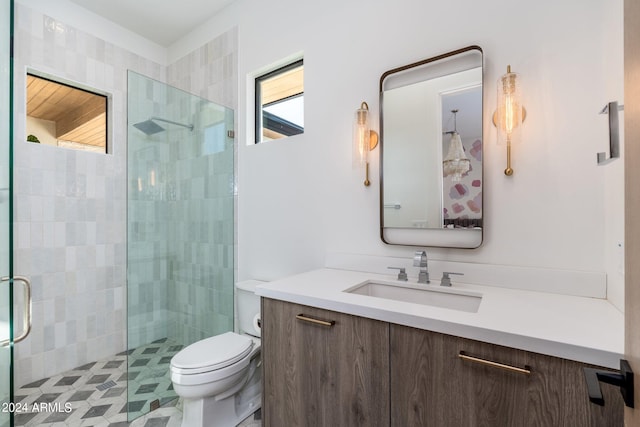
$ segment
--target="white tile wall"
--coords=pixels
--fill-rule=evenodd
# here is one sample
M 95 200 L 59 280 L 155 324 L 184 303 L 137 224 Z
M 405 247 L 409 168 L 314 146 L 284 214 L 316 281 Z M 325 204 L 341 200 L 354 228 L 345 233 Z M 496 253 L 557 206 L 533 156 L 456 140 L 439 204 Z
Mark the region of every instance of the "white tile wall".
M 126 238 L 126 69 L 132 69 L 159 80 L 166 79 L 164 67 L 55 20 L 18 3 L 16 10 L 15 63 L 15 227 L 15 272 L 31 278 L 33 286 L 33 330 L 25 341 L 16 346 L 15 359 L 17 386 L 70 369 L 87 362 L 104 358 L 123 350 L 126 342 L 125 320 Z M 25 75 L 27 68 L 47 73 L 110 93 L 112 106 L 111 153 L 106 155 L 27 143 L 24 133 L 25 97 Z M 61 33 L 51 28 L 64 28 Z
M 15 66 L 15 220 L 15 273 L 30 277 L 33 285 L 33 329 L 28 339 L 16 346 L 15 359 L 17 386 L 64 371 L 85 363 L 107 357 L 124 349 L 126 345 L 126 203 L 127 68 L 236 110 L 237 102 L 237 28 L 225 33 L 171 65 L 166 67 L 65 24 L 21 4 L 16 4 Z M 98 89 L 111 94 L 111 149 L 107 155 L 25 143 L 25 75 L 27 67 Z
M 167 82 L 171 85 L 222 105 L 234 111 L 234 132 L 238 136 L 237 97 L 238 30 L 236 26 L 230 30 L 224 33 L 176 61 L 167 67 Z M 232 274 L 234 279 L 238 277 L 237 269 L 238 245 L 237 226 L 234 226 L 233 245 L 233 252 L 228 254 L 229 246 L 224 246 L 222 253 L 209 255 L 216 263 L 219 271 L 223 275 L 225 283 L 228 282 L 228 276 Z M 228 315 L 234 307 L 213 307 L 220 314 L 218 319 L 207 319 L 218 325 L 228 325 Z M 237 196 L 237 175 L 230 170 L 229 176 L 233 187 L 234 201 L 234 223 L 237 224 L 238 201 Z M 234 258 L 233 272 L 222 266 L 221 260 L 225 255 Z M 237 171 L 238 165 L 238 139 L 234 142 L 233 165 L 233 171 Z M 230 299 L 223 297 L 213 297 L 214 301 L 225 302 Z M 223 217 L 222 212 L 215 212 L 218 218 Z M 225 184 L 224 179 L 219 179 L 218 183 Z M 215 169 L 219 169 L 219 165 L 215 165 Z M 235 292 L 232 288 L 228 292 Z

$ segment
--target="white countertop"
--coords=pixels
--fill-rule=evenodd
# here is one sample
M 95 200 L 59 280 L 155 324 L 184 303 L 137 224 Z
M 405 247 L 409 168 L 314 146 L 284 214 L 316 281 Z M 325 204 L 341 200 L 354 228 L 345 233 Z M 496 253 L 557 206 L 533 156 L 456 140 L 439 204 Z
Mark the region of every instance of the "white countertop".
M 394 280 L 395 276 L 325 268 L 285 278 L 258 286 L 255 292 L 261 296 L 286 301 L 452 335 L 617 369 L 624 352 L 624 315 L 606 300 L 495 287 L 456 283 L 456 276 L 452 276 L 453 289 L 476 292 L 483 295 L 478 311 L 474 313 L 342 292 L 369 279 L 401 284 L 412 283 L 412 277 L 407 283 Z M 439 281 L 432 281 L 428 286 L 438 287 Z

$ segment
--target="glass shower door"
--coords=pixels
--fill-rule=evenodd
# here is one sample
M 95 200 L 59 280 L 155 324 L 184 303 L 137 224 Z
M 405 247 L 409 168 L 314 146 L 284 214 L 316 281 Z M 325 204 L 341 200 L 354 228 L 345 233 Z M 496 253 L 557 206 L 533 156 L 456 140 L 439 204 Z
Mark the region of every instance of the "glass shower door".
M 11 254 L 12 249 L 11 232 L 11 195 L 10 191 L 11 163 L 11 111 L 10 106 L 12 101 L 11 92 L 11 64 L 10 49 L 12 26 L 13 1 L 3 1 L 0 5 L 0 132 L 0 278 L 7 278 L 11 276 L 11 267 L 12 263 Z M 11 426 L 13 423 L 10 404 L 12 400 L 12 348 L 10 344 L 13 338 L 11 333 L 12 303 L 12 287 L 8 280 L 1 280 L 0 285 L 0 427 Z
M 202 339 L 233 330 L 234 306 L 234 169 L 233 110 L 131 71 L 128 75 L 127 212 L 127 265 L 128 417 L 130 421 L 160 406 L 171 404 L 176 398 L 169 375 L 169 364 L 172 356 L 184 347 Z

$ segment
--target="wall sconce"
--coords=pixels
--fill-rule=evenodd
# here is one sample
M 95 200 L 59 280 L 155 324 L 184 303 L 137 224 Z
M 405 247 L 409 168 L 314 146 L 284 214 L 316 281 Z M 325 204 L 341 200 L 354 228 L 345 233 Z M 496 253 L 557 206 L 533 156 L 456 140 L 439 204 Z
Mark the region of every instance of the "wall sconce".
M 443 166 L 444 176 L 451 176 L 453 182 L 459 182 L 463 174 L 468 172 L 470 168 L 470 161 L 465 154 L 460 135 L 457 131 L 457 118 L 458 109 L 451 110 L 454 118 L 454 130 L 452 131 L 443 132 L 443 134 L 451 135 L 451 138 L 447 155 L 446 156 L 443 161 Z
M 498 131 L 498 144 L 502 145 L 506 143 L 507 149 L 507 166 L 504 171 L 505 175 L 510 176 L 514 173 L 511 167 L 511 144 L 520 142 L 521 136 L 522 124 L 526 117 L 526 111 L 521 102 L 521 90 L 518 78 L 518 74 L 511 72 L 511 68 L 509 64 L 507 67 L 507 73 L 498 80 L 497 89 L 497 109 L 493 116 L 493 122 Z
M 362 101 L 360 108 L 356 110 L 353 128 L 353 166 L 358 167 L 365 166 L 365 177 L 364 186 L 370 186 L 369 175 L 369 152 L 377 146 L 378 142 L 378 134 L 374 131 L 370 130 L 369 119 L 368 115 L 369 111 L 368 104 Z

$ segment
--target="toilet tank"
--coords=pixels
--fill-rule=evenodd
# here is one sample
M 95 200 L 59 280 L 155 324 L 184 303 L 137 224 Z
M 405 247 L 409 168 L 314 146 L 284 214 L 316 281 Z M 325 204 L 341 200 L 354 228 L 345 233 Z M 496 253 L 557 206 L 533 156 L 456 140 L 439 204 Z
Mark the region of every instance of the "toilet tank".
M 248 280 L 236 283 L 238 319 L 240 333 L 246 333 L 253 336 L 261 337 L 259 322 L 260 322 L 260 297 L 255 294 L 255 287 L 266 282 L 255 280 Z

